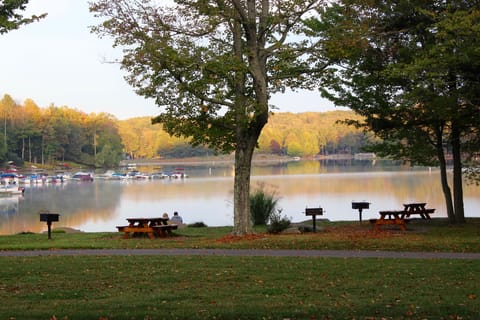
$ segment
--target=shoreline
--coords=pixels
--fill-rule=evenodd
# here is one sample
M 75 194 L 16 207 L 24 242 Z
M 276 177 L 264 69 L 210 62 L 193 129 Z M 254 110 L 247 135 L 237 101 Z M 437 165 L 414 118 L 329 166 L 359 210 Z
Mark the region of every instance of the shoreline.
M 122 160 L 119 165 L 123 167 L 135 165 L 142 166 L 169 165 L 203 165 L 207 163 L 216 163 L 233 164 L 235 161 L 234 156 L 225 155 L 223 156 L 211 156 L 201 157 L 179 158 L 157 159 L 142 159 Z M 327 156 L 302 158 L 286 156 L 264 155 L 254 155 L 251 163 L 266 163 L 279 162 L 279 163 L 300 161 L 305 160 L 315 161 L 328 160 L 355 160 L 354 155 L 347 154 L 349 155 L 331 155 Z M 379 160 L 377 159 L 365 159 L 368 160 Z

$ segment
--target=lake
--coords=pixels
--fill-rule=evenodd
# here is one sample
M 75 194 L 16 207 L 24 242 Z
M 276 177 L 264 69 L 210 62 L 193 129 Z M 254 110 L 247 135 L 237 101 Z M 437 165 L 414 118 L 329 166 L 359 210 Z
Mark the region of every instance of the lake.
M 39 212 L 45 210 L 60 213 L 60 222 L 53 222 L 53 227 L 69 227 L 88 232 L 116 231 L 116 225 L 125 225 L 127 217 L 147 217 L 160 216 L 166 211 L 170 216 L 177 210 L 186 223 L 203 222 L 209 226 L 233 225 L 233 165 L 228 163 L 211 163 L 183 166 L 189 177 L 184 179 L 120 180 L 103 180 L 96 177 L 93 182 L 68 181 L 64 183 L 26 186 L 25 195 L 18 197 L 0 198 L 0 234 L 13 234 L 21 232 L 41 232 L 47 229 L 46 224 L 39 221 Z M 379 210 L 399 210 L 407 202 L 427 202 L 427 207 L 437 209 L 432 217 L 447 217 L 440 184 L 439 171 L 435 168 L 413 168 L 386 161 L 304 161 L 255 163 L 252 172 L 252 190 L 262 185 L 269 192 L 274 192 L 279 199 L 278 206 L 284 215 L 295 221 L 306 220 L 305 207 L 323 207 L 324 213 L 323 218 L 334 221 L 359 219 L 358 211 L 351 208 L 351 201 L 367 201 L 371 203 L 370 208 L 363 211 L 363 219 L 376 218 Z M 465 185 L 464 195 L 466 217 L 480 217 L 480 188 L 474 185 Z M 141 171 L 152 171 L 159 168 L 139 167 Z M 165 166 L 161 170 L 169 171 L 176 166 Z

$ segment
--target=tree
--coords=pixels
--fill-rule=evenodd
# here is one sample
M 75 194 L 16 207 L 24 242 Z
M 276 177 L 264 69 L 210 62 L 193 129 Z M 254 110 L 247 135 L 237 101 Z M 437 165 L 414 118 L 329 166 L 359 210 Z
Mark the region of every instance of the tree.
M 39 15 L 33 15 L 28 18 L 23 17 L 18 11 L 24 11 L 29 0 L 3 0 L 0 6 L 0 34 L 6 33 L 12 30 L 18 29 L 20 26 L 34 22 L 46 17 L 46 13 Z
M 96 127 L 96 146 L 97 150 L 95 164 L 98 167 L 112 167 L 118 164 L 122 158 L 123 145 L 118 130 L 116 119 L 110 115 L 105 113 L 101 113 L 94 116 Z
M 430 165 L 436 163 L 440 164 L 442 186 L 446 202 L 447 212 L 451 223 L 461 223 L 465 221 L 463 203 L 462 174 L 462 155 L 479 150 L 478 142 L 480 125 L 480 77 L 480 7 L 478 1 L 449 0 L 407 1 L 380 0 L 369 2 L 358 0 L 345 0 L 335 5 L 323 16 L 323 20 L 311 20 L 308 25 L 324 37 L 328 48 L 329 56 L 337 61 L 336 67 L 330 70 L 330 78 L 323 93 L 338 105 L 348 106 L 364 117 L 365 121 L 350 121 L 374 131 L 384 142 L 376 146 L 376 150 L 388 155 L 409 160 L 415 163 Z M 451 150 L 453 158 L 453 200 L 447 177 L 446 149 Z
M 17 105 L 11 96 L 7 94 L 6 93 L 0 102 L 0 112 L 2 119 L 1 117 L 3 135 L 2 136 L 4 144 L 8 149 L 8 134 L 9 130 L 12 125 L 12 117 L 15 112 Z
M 139 95 L 155 99 L 158 106 L 164 108 L 164 112 L 153 119 L 153 123 L 161 123 L 171 135 L 190 137 L 192 145 L 204 145 L 224 153 L 235 152 L 234 204 L 234 234 L 245 234 L 251 232 L 249 201 L 251 161 L 258 138 L 269 117 L 269 98 L 272 93 L 283 91 L 287 88 L 313 88 L 329 61 L 321 60 L 321 48 L 317 39 L 304 36 L 302 19 L 322 9 L 324 0 L 246 0 L 196 1 L 176 0 L 175 4 L 156 1 L 97 0 L 89 7 L 96 17 L 105 18 L 104 22 L 92 30 L 96 33 L 113 37 L 115 46 L 123 47 L 122 68 L 128 72 L 127 80 L 136 90 Z

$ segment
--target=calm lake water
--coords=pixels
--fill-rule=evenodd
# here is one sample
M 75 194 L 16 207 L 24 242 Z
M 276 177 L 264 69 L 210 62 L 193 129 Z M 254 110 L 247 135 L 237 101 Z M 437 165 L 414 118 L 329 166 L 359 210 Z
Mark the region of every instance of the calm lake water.
M 47 210 L 61 214 L 59 222 L 54 222 L 53 227 L 65 226 L 88 232 L 116 231 L 116 225 L 125 225 L 127 217 L 149 217 L 160 216 L 165 212 L 172 216 L 173 211 L 178 211 L 186 223 L 203 222 L 210 226 L 233 225 L 233 165 L 210 163 L 205 165 L 183 166 L 189 177 L 185 179 L 172 179 L 116 181 L 96 179 L 92 182 L 80 182 L 70 181 L 60 184 L 26 186 L 24 197 L 0 198 L 0 234 L 13 234 L 24 231 L 41 232 L 46 230 L 46 224 L 39 221 L 39 212 Z M 427 202 L 427 207 L 437 209 L 433 217 L 447 217 L 440 184 L 439 173 L 436 168 L 411 168 L 384 161 L 315 161 L 305 161 L 255 164 L 253 168 L 252 181 L 253 190 L 260 185 L 277 195 L 282 213 L 294 221 L 305 220 L 305 208 L 321 206 L 324 210 L 324 218 L 331 220 L 359 220 L 358 210 L 351 209 L 351 201 L 367 201 L 371 203 L 370 208 L 363 211 L 363 219 L 376 218 L 380 210 L 401 209 L 404 202 Z M 480 217 L 480 187 L 465 184 L 464 195 L 466 217 Z M 159 170 L 147 167 L 138 169 L 142 171 Z M 168 171 L 176 167 L 163 166 L 163 170 Z

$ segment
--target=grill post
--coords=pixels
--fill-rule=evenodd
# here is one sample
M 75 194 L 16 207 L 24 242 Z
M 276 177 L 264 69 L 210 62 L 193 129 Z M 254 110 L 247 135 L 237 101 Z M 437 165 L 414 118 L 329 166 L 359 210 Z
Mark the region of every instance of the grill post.
M 41 222 L 45 222 L 47 223 L 48 233 L 48 239 L 51 239 L 51 228 L 52 222 L 60 221 L 59 220 L 59 214 L 57 213 L 52 213 L 48 211 L 43 211 L 45 212 L 40 212 L 40 220 Z
M 319 207 L 317 208 L 306 208 L 305 211 L 305 215 L 308 216 L 312 216 L 313 228 L 313 232 L 316 232 L 316 215 L 323 215 L 323 208 Z
M 369 207 L 370 203 L 365 201 L 352 201 L 352 209 L 358 209 L 359 211 L 359 220 L 361 224 L 362 222 L 362 213 L 363 209 L 369 209 Z

